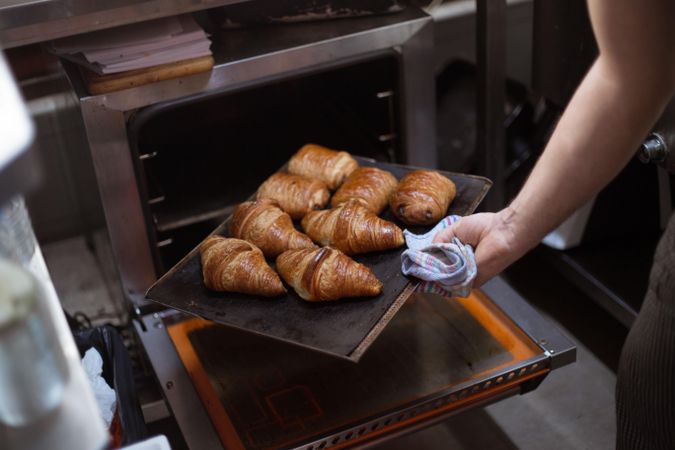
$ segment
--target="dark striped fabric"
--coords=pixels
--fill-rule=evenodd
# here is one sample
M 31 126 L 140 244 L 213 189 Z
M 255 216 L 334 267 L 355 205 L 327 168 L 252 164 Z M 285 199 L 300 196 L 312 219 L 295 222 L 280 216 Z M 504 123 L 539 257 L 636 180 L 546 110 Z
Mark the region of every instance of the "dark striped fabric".
M 675 215 L 673 215 L 658 245 L 650 275 L 649 286 L 643 305 L 636 321 L 630 331 L 623 349 L 617 377 L 616 396 L 617 420 L 617 450 L 647 450 L 675 449 Z

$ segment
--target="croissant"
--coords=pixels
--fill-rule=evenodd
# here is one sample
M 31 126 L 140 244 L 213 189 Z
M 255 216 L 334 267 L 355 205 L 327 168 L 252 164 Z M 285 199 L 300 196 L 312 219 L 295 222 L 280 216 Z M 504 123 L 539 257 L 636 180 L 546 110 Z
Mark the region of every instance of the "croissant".
M 259 188 L 257 194 L 257 199 L 269 198 L 277 201 L 281 209 L 286 212 L 294 219 L 300 219 L 308 212 L 313 210 L 322 208 L 329 201 L 330 193 L 325 184 L 319 180 L 311 179 L 297 175 L 291 175 L 284 173 L 275 173 L 264 182 Z
M 346 178 L 358 167 L 358 163 L 348 152 L 332 150 L 325 147 L 314 144 L 305 144 L 290 160 L 288 166 L 289 173 L 300 175 L 321 180 L 327 185 L 329 189 L 334 190 L 341 185 Z
M 276 259 L 276 267 L 283 279 L 292 286 L 301 298 L 310 301 L 326 301 L 335 300 L 346 297 L 364 297 L 375 296 L 381 293 L 383 285 L 372 272 L 369 268 L 353 260 L 338 250 L 330 247 L 325 247 L 318 249 L 308 249 L 290 250 L 283 253 Z
M 372 167 L 360 167 L 353 172 L 349 176 L 333 196 L 331 200 L 331 205 L 335 207 L 349 200 L 353 199 L 357 200 L 365 207 L 377 215 L 387 206 L 389 197 L 396 187 L 398 182 L 394 175 L 387 171 Z
M 352 200 L 331 210 L 313 211 L 304 217 L 301 224 L 308 236 L 318 243 L 325 246 L 329 245 L 338 249 L 348 255 L 378 251 L 399 247 L 405 242 L 401 229 L 393 223 L 382 219 L 364 207 L 358 201 Z
M 275 257 L 288 249 L 309 248 L 317 248 L 309 237 L 295 229 L 290 216 L 279 208 L 277 202 L 268 198 L 255 201 L 247 201 L 238 206 L 234 212 L 230 226 L 230 230 L 233 237 L 246 240 L 259 247 L 266 257 Z
M 207 238 L 200 246 L 202 268 L 204 282 L 207 288 L 217 291 L 235 292 L 270 297 L 283 295 L 286 291 L 279 277 L 266 262 L 262 251 L 252 244 L 243 240 L 213 235 Z
M 416 170 L 404 175 L 390 199 L 389 204 L 394 214 L 403 222 L 410 225 L 428 225 L 439 221 L 446 213 L 449 206 L 456 196 L 456 186 L 451 180 L 437 172 L 429 170 Z

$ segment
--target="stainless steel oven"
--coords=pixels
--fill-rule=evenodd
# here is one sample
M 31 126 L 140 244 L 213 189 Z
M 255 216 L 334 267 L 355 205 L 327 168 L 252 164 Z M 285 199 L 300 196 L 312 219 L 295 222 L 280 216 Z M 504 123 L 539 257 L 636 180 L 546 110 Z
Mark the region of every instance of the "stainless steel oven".
M 144 292 L 167 266 L 209 228 L 204 222 L 220 216 L 277 163 L 283 160 L 305 140 L 313 137 L 326 145 L 334 143 L 357 153 L 429 167 L 436 166 L 434 130 L 434 82 L 432 65 L 433 39 L 431 19 L 419 10 L 411 8 L 399 14 L 317 23 L 283 25 L 263 33 L 259 28 L 221 31 L 213 36 L 215 66 L 211 72 L 94 96 L 88 96 L 76 67 L 65 65 L 80 101 L 112 245 L 126 294 L 136 305 L 145 306 Z M 203 191 L 216 186 L 223 198 L 205 198 L 188 178 L 197 176 L 204 182 Z
M 127 130 L 141 197 L 145 200 L 142 206 L 157 275 L 170 268 L 231 212 L 233 206 L 245 199 L 272 173 L 280 167 L 306 142 L 317 142 L 383 161 L 400 161 L 408 159 L 401 144 L 400 84 L 397 55 L 382 53 L 362 61 L 226 93 L 214 92 L 196 98 L 178 99 L 147 107 L 130 117 Z
M 102 95 L 88 96 L 77 68 L 64 64 L 80 101 L 116 263 L 126 295 L 137 314 L 134 326 L 181 432 L 189 448 L 301 448 L 306 450 L 368 446 L 430 424 L 461 411 L 533 389 L 554 369 L 575 360 L 575 346 L 534 311 L 500 278 L 465 300 L 450 300 L 418 295 L 411 297 L 359 363 L 339 360 L 309 350 L 217 326 L 147 302 L 144 298 L 147 288 L 206 235 L 270 173 L 278 168 L 301 145 L 311 140 L 379 160 L 428 167 L 436 167 L 433 29 L 431 18 L 411 6 L 400 13 L 363 18 L 218 31 L 213 35 L 215 66 L 211 72 L 144 85 Z

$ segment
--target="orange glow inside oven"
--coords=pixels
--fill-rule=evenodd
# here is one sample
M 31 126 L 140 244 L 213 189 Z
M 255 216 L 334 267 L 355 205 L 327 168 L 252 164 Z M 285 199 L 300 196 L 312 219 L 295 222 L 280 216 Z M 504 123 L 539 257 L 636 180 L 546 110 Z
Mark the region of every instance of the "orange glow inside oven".
M 312 436 L 324 434 L 379 413 L 400 407 L 426 396 L 441 392 L 464 382 L 485 377 L 494 372 L 505 370 L 543 353 L 483 292 L 475 291 L 467 298 L 446 299 L 428 295 L 413 295 L 358 364 L 346 361 L 333 362 L 335 358 L 299 348 L 294 351 L 306 353 L 310 359 L 316 353 L 318 365 L 327 364 L 328 370 L 343 367 L 350 371 L 353 367 L 370 364 L 367 359 L 378 358 L 377 352 L 386 352 L 387 333 L 392 334 L 397 329 L 406 331 L 421 321 L 425 333 L 444 333 L 442 319 L 425 319 L 436 314 L 445 314 L 448 321 L 471 321 L 474 328 L 479 328 L 496 343 L 484 353 L 500 351 L 492 366 L 476 366 L 475 371 L 447 382 L 441 382 L 413 391 L 402 389 L 400 395 L 378 400 L 367 410 L 361 410 L 347 420 L 344 415 L 331 422 L 327 421 L 332 409 L 324 405 L 306 384 L 293 383 L 256 400 L 256 408 L 264 410 L 269 420 L 292 428 L 288 438 L 282 437 L 263 443 L 256 443 L 256 427 L 245 430 L 238 426 L 222 395 L 222 386 L 217 386 L 209 372 L 208 364 L 203 363 L 191 339 L 192 333 L 223 328 L 211 322 L 196 318 L 191 318 L 167 326 L 168 333 L 224 445 L 227 450 L 261 448 L 282 448 L 305 441 Z M 525 376 L 511 380 L 473 394 L 455 403 L 443 405 L 419 415 L 354 439 L 350 443 L 373 437 L 427 418 L 500 393 L 532 377 L 542 375 L 544 367 Z M 281 345 L 290 352 L 293 346 L 258 337 L 264 346 Z M 460 330 L 441 338 L 447 340 L 464 338 L 470 333 L 462 334 L 462 325 L 458 324 Z M 330 376 L 341 377 L 340 371 Z M 222 359 L 227 360 L 229 354 L 223 354 Z

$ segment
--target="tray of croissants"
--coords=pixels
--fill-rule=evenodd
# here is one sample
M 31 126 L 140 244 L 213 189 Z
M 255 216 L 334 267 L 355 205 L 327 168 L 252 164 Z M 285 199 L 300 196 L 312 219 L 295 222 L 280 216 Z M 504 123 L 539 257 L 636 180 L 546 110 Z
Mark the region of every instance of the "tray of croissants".
M 237 206 L 227 219 L 148 290 L 147 298 L 172 308 L 227 326 L 277 339 L 355 361 L 359 359 L 414 290 L 415 281 L 401 274 L 401 254 L 405 248 L 404 228 L 416 233 L 426 232 L 448 214 L 467 215 L 474 211 L 491 186 L 491 180 L 478 176 L 423 169 L 376 161 L 314 144 L 306 144 L 279 171 L 270 175 L 247 200 Z

